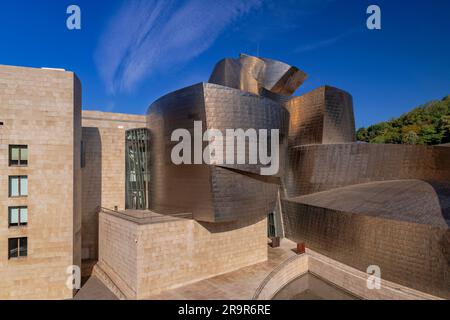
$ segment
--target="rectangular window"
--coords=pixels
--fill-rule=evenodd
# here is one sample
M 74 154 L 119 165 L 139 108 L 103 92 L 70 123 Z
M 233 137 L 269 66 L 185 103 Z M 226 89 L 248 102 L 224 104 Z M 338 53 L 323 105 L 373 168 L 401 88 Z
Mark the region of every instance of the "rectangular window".
M 81 141 L 81 168 L 85 168 L 86 164 L 86 146 L 84 142 L 85 141 Z
M 10 176 L 9 179 L 9 197 L 24 197 L 28 195 L 28 177 L 26 176 Z
M 27 256 L 28 246 L 28 239 L 26 238 L 10 238 L 12 239 L 8 239 L 8 258 L 11 259 L 22 257 L 26 257 Z
M 274 213 L 270 213 L 268 216 L 268 236 L 269 238 L 276 237 L 276 232 L 275 219 L 275 215 Z
M 9 148 L 9 166 L 27 166 L 28 164 L 28 146 L 24 145 L 10 145 Z
M 28 222 L 28 208 L 26 207 L 9 207 L 9 227 L 27 226 Z

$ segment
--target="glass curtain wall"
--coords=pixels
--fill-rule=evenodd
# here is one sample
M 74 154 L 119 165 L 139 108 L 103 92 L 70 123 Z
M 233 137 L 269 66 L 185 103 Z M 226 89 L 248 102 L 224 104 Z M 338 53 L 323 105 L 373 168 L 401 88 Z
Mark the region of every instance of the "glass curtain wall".
M 126 209 L 130 209 L 143 210 L 148 208 L 148 192 L 150 179 L 149 164 L 149 152 L 150 140 L 149 130 L 145 128 L 141 129 L 134 129 L 126 132 L 126 203 Z

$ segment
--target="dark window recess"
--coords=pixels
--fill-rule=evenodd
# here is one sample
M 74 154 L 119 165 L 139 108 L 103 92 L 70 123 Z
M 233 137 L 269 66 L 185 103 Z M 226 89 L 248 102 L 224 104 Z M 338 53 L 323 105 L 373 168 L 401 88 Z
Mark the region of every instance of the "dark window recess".
M 28 238 L 10 238 L 12 239 L 8 239 L 8 258 L 11 259 L 22 257 L 26 257 L 28 253 Z
M 193 120 L 200 120 L 200 117 L 198 113 L 190 113 L 187 115 L 188 119 Z
M 148 209 L 148 197 L 150 177 L 149 162 L 150 152 L 149 154 L 150 137 L 149 130 L 144 128 L 145 129 L 138 129 L 130 130 L 126 132 L 126 184 L 126 209 Z
M 270 213 L 268 216 L 268 237 L 271 238 L 276 236 L 276 232 L 275 217 L 275 213 Z
M 9 166 L 27 166 L 28 164 L 28 146 L 24 145 L 10 145 L 9 148 Z
M 81 141 L 81 168 L 85 168 L 86 162 L 86 149 L 85 151 L 86 147 L 84 141 Z
M 5 124 L 2 122 L 0 122 L 0 126 L 3 126 Z

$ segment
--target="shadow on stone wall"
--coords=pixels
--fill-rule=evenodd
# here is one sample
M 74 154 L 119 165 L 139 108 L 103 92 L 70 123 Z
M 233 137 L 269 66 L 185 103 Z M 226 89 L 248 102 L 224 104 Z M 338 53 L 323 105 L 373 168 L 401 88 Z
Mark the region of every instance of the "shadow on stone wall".
M 98 256 L 98 211 L 101 206 L 102 200 L 102 143 L 100 133 L 98 128 L 88 127 L 83 127 L 82 135 L 84 159 L 82 159 L 84 166 L 82 169 L 82 197 L 83 201 L 82 206 L 82 256 L 83 264 L 93 260 L 97 260 Z

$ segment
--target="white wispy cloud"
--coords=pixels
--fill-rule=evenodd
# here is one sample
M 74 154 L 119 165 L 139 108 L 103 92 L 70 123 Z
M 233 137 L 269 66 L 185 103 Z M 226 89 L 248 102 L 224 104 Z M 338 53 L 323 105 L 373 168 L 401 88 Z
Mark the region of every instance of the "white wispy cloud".
M 198 0 L 127 0 L 110 22 L 100 39 L 95 55 L 96 65 L 110 93 L 132 90 L 143 80 L 149 77 L 155 72 L 164 68 L 188 61 L 208 49 L 227 26 L 251 11 L 260 7 L 263 0 L 216 0 L 212 1 Z
M 352 30 L 350 30 L 333 37 L 323 40 L 308 44 L 297 47 L 293 52 L 300 53 L 315 50 L 321 48 L 327 47 L 334 44 L 347 37 L 353 34 L 358 31 Z

